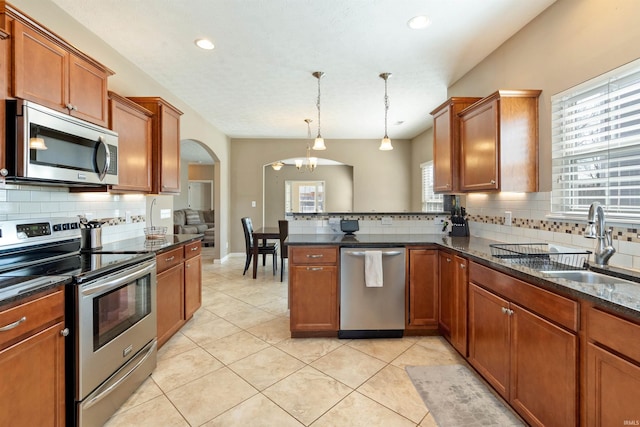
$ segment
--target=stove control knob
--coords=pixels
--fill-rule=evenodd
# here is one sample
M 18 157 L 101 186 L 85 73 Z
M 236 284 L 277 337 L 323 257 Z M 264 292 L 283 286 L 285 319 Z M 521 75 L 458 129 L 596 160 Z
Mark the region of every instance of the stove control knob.
M 56 232 L 60 231 L 62 230 L 62 226 L 59 224 L 54 224 L 53 227 L 53 231 Z

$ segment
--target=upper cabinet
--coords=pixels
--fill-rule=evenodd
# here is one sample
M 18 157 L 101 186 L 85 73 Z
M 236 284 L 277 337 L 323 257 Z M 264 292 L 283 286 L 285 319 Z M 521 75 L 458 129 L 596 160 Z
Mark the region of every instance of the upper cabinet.
M 152 192 L 159 194 L 180 194 L 180 117 L 183 113 L 159 97 L 130 97 L 129 99 L 153 113 L 152 120 Z
M 5 4 L 2 11 L 5 27 L 10 29 L 12 69 L 9 74 L 12 78 L 10 84 L 10 96 L 31 101 L 58 111 L 64 112 L 84 120 L 103 126 L 107 126 L 108 116 L 107 79 L 113 72 L 75 48 L 54 34 L 19 12 Z
M 460 114 L 460 190 L 465 192 L 482 191 L 499 191 L 534 192 L 538 190 L 538 100 L 541 90 L 500 90 L 463 110 Z
M 109 92 L 109 128 L 118 133 L 119 140 L 118 155 L 118 173 L 119 183 L 109 189 L 113 192 L 139 192 L 148 193 L 152 191 L 151 167 L 152 153 L 151 128 L 153 114 L 148 110 L 128 99 L 120 96 L 113 92 Z
M 460 127 L 458 113 L 467 107 L 480 100 L 482 98 L 464 97 L 452 97 L 430 113 L 433 117 L 433 132 L 434 136 L 433 147 L 434 171 L 434 191 L 446 193 L 459 192 L 459 181 L 458 176 L 460 152 L 460 136 L 459 131 Z

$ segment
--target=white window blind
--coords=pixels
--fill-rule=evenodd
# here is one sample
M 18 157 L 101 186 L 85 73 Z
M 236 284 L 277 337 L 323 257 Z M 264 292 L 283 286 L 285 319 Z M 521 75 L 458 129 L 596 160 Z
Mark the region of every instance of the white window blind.
M 422 212 L 443 212 L 443 199 L 442 194 L 434 194 L 434 181 L 433 177 L 434 171 L 433 160 L 420 165 L 422 174 Z
M 591 203 L 598 200 L 605 207 L 608 217 L 640 219 L 640 60 L 632 63 L 552 97 L 552 213 L 565 215 L 586 214 Z

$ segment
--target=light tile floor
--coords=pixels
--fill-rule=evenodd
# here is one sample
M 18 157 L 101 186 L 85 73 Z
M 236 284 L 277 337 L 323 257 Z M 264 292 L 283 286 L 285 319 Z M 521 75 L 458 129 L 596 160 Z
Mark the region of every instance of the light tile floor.
M 213 263 L 212 248 L 203 248 L 203 304 L 190 321 L 159 350 L 157 368 L 149 378 L 107 423 L 107 427 L 136 426 L 334 426 L 437 426 L 403 369 L 408 365 L 449 364 L 462 362 L 456 352 L 440 337 L 406 337 L 401 339 L 345 340 L 324 338 L 306 339 L 290 339 L 286 274 L 284 283 L 279 281 L 279 272 L 273 277 L 270 266 L 259 267 L 258 278 L 254 281 L 249 274 L 242 276 L 244 258 L 234 257 L 223 263 Z

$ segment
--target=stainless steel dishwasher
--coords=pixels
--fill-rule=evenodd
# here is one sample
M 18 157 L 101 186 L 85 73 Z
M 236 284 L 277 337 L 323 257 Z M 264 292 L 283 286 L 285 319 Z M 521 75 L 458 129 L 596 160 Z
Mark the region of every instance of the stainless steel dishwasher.
M 339 338 L 374 338 L 403 337 L 405 322 L 405 248 L 400 247 L 388 248 L 368 248 L 341 248 L 340 299 L 340 329 L 338 334 Z M 365 287 L 365 251 L 382 251 L 383 287 Z

